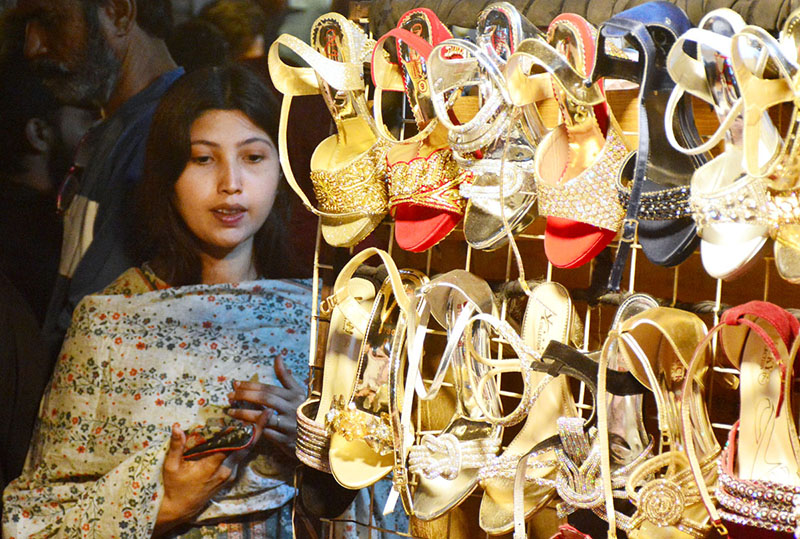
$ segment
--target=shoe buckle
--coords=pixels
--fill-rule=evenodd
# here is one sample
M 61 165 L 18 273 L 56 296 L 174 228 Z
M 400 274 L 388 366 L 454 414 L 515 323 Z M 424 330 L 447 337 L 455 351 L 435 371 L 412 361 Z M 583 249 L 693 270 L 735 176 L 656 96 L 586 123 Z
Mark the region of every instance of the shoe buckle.
M 622 223 L 622 233 L 621 237 L 619 241 L 626 243 L 633 243 L 636 241 L 638 234 L 638 228 L 639 222 L 637 219 L 625 218 Z
M 332 312 L 335 307 L 336 303 L 336 299 L 333 295 L 324 299 L 320 304 L 319 311 L 321 317 L 330 318 Z

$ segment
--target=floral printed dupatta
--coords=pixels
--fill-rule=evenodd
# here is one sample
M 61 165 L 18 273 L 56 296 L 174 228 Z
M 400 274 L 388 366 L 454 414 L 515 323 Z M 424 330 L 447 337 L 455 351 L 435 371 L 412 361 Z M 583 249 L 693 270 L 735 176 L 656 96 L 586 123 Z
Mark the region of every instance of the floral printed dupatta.
M 281 356 L 300 381 L 307 375 L 311 297 L 309 282 L 262 280 L 239 285 L 201 285 L 154 290 L 143 271 L 132 268 L 102 295 L 87 296 L 77 307 L 50 384 L 40 406 L 40 416 L 22 476 L 11 483 L 4 492 L 3 536 L 19 538 L 56 536 L 112 538 L 138 538 L 151 536 L 163 494 L 161 475 L 172 423 L 177 422 L 186 430 L 205 423 L 208 418 L 224 416 L 232 380 L 250 380 L 255 374 L 262 383 L 280 385 L 273 371 L 273 359 Z M 231 484 L 218 494 L 197 521 L 238 516 L 280 507 L 295 495 L 292 483 L 293 466 L 277 447 L 269 446 L 265 451 L 254 451 L 239 467 Z

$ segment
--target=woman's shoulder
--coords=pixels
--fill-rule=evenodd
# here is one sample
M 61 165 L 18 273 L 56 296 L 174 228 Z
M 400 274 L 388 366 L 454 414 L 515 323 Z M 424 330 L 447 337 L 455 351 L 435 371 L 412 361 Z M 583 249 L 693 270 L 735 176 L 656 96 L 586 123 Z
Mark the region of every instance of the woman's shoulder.
M 140 267 L 133 267 L 128 269 L 109 285 L 99 293 L 103 295 L 131 295 L 144 293 L 162 289 L 169 288 L 168 284 L 157 276 L 145 263 Z

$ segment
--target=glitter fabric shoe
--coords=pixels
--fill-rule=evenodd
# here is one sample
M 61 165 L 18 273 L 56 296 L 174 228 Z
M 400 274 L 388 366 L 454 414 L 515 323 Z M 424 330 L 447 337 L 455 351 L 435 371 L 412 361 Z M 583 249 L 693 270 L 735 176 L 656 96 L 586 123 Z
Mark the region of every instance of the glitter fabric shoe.
M 689 212 L 689 185 L 695 169 L 707 161 L 705 156 L 687 156 L 673 149 L 664 136 L 664 118 L 667 102 L 674 85 L 665 68 L 667 55 L 676 39 L 691 27 L 689 19 L 679 7 L 663 1 L 645 3 L 617 14 L 600 26 L 592 80 L 607 78 L 629 80 L 639 85 L 638 108 L 638 149 L 619 169 L 618 187 L 621 200 L 627 207 L 617 254 L 610 276 L 609 288 L 618 292 L 632 244 L 638 240 L 646 257 L 656 265 L 674 266 L 686 259 L 697 246 L 696 225 Z M 690 99 L 684 99 L 678 105 L 679 133 L 685 144 L 699 145 L 699 137 L 694 126 Z
M 288 34 L 280 35 L 270 48 L 268 56 L 270 76 L 279 91 L 284 94 L 280 120 L 278 145 L 282 168 L 289 184 L 307 208 L 321 218 L 322 232 L 325 241 L 333 246 L 348 247 L 359 243 L 381 222 L 387 211 L 386 168 L 385 157 L 389 143 L 378 138 L 375 124 L 366 103 L 363 69 L 374 44 L 355 23 L 336 13 L 330 13 L 319 17 L 311 28 L 311 46 Z M 313 206 L 295 180 L 289 158 L 286 135 L 292 98 L 296 96 L 322 94 L 337 128 L 337 133 L 318 144 L 311 158 L 311 179 L 319 209 Z M 293 67 L 284 63 L 278 54 L 281 46 L 291 49 L 312 67 Z
M 544 244 L 547 259 L 557 267 L 570 268 L 580 266 L 595 257 L 613 239 L 622 221 L 623 209 L 618 199 L 613 176 L 628 152 L 624 138 L 605 100 L 601 84 L 585 86 L 584 82 L 592 67 L 595 29 L 586 21 L 575 14 L 562 14 L 555 18 L 548 29 L 548 44 L 538 40 L 524 40 L 509 61 L 507 71 L 519 70 L 525 76 L 531 75 L 534 67 L 546 70 L 552 77 L 555 97 L 561 112 L 562 123 L 551 131 L 538 146 L 534 160 L 539 214 L 548 216 Z
M 719 323 L 699 345 L 689 366 L 682 401 L 682 430 L 687 443 L 686 450 L 693 474 L 709 516 L 720 531 L 726 530 L 722 520 L 737 526 L 752 527 L 776 531 L 797 533 L 797 504 L 800 500 L 800 449 L 791 401 L 794 376 L 793 368 L 799 342 L 800 322 L 790 313 L 772 303 L 753 301 L 724 312 Z M 698 460 L 694 443 L 690 437 L 697 424 L 696 408 L 686 405 L 698 400 L 696 373 L 708 368 L 707 351 L 713 337 L 718 333 L 727 363 L 740 370 L 740 416 L 730 434 L 729 441 L 718 462 L 720 478 L 715 494 L 720 506 L 719 511 L 707 490 L 714 485 L 704 480 L 703 459 Z
M 463 218 L 464 201 L 459 192 L 459 186 L 466 181 L 471 181 L 471 175 L 458 166 L 447 143 L 447 131 L 436 119 L 431 101 L 431 91 L 427 76 L 427 60 L 433 47 L 453 36 L 432 11 L 424 8 L 409 10 L 399 19 L 398 26 L 379 39 L 374 49 L 372 61 L 372 77 L 376 88 L 373 108 L 378 131 L 382 138 L 393 145 L 387 154 L 389 190 L 389 209 L 395 220 L 395 241 L 400 248 L 414 252 L 425 251 L 445 238 Z M 382 96 L 384 90 L 403 91 L 414 115 L 419 133 L 399 142 L 389 133 L 383 121 Z M 395 39 L 398 64 L 388 62 L 382 46 L 387 39 Z

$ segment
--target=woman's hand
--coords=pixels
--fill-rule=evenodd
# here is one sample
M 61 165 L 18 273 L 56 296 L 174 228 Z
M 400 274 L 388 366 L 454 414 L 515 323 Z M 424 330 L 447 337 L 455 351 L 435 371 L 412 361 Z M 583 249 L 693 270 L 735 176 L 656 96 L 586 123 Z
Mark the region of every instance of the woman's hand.
M 231 476 L 237 462 L 246 456 L 250 449 L 245 449 L 232 453 L 218 453 L 194 460 L 184 460 L 183 456 L 185 449 L 186 435 L 177 423 L 172 425 L 172 433 L 169 447 L 162 470 L 162 479 L 164 487 L 164 497 L 157 518 L 153 536 L 158 537 L 177 525 L 187 521 L 204 509 L 210 499 L 215 495 Z M 264 417 L 260 419 L 261 423 L 266 422 L 267 412 L 261 412 Z M 256 440 L 260 434 L 260 428 L 256 427 Z M 231 460 L 224 462 L 228 456 L 232 456 Z
M 297 423 L 296 422 L 296 409 L 304 402 L 306 395 L 306 388 L 297 382 L 281 358 L 276 358 L 274 368 L 278 379 L 283 387 L 247 381 L 234 381 L 234 391 L 228 395 L 231 403 L 246 402 L 254 404 L 261 408 L 267 407 L 265 415 L 260 411 L 237 408 L 228 409 L 228 414 L 232 417 L 255 424 L 263 428 L 263 437 L 274 442 L 290 456 L 294 458 Z M 258 420 L 263 420 L 263 424 L 259 424 Z

